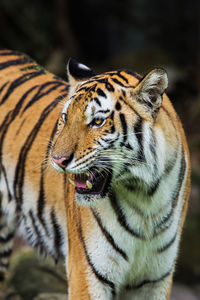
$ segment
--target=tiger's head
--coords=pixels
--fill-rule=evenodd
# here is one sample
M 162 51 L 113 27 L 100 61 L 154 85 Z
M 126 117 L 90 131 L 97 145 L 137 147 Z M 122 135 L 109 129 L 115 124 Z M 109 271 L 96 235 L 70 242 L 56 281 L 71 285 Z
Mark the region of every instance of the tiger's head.
M 166 73 L 163 69 L 155 69 L 142 78 L 137 74 L 131 71 L 123 70 L 104 73 L 100 75 L 95 75 L 94 71 L 86 66 L 70 58 L 67 68 L 69 83 L 69 96 L 63 106 L 58 124 L 58 130 L 57 137 L 51 151 L 51 162 L 54 168 L 60 172 L 67 172 L 73 174 L 70 182 L 75 185 L 77 201 L 81 204 L 90 204 L 103 197 L 112 190 L 113 187 L 121 181 L 132 176 L 132 168 L 145 163 L 141 148 L 143 147 L 142 132 L 146 123 L 153 124 L 159 112 L 159 109 L 162 103 L 162 95 L 167 87 L 168 81 Z

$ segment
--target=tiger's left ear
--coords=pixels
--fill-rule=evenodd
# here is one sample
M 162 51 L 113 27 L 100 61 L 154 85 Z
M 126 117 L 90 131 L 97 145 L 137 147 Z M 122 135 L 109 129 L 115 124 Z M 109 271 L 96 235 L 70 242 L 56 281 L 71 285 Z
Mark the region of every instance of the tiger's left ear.
M 162 103 L 162 96 L 164 92 L 168 85 L 168 77 L 166 72 L 164 69 L 158 68 L 160 69 L 155 69 L 148 73 L 136 87 L 134 91 L 134 93 L 138 102 L 145 107 L 146 110 L 151 113 L 152 117 L 156 117 L 157 114 Z
M 83 64 L 76 61 L 75 59 L 71 58 L 70 58 L 67 65 L 67 73 L 68 79 L 70 86 L 70 93 L 74 93 L 73 92 L 79 84 L 93 76 L 97 75 L 96 74 L 92 69 Z

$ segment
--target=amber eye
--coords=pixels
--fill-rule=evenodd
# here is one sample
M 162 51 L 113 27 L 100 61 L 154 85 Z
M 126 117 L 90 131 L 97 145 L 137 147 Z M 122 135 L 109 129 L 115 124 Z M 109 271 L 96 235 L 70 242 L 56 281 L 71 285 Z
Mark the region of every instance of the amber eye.
M 104 125 L 106 121 L 105 119 L 99 118 L 94 118 L 90 124 L 91 127 L 100 127 Z

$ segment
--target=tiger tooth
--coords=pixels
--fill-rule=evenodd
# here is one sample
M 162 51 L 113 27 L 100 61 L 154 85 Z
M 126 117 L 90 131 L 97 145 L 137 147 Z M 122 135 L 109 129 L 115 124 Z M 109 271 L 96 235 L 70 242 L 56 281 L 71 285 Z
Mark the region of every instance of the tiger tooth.
M 70 183 L 74 186 L 76 186 L 74 180 L 70 178 L 68 179 Z
M 90 177 L 90 173 L 88 172 L 84 173 L 89 177 Z
M 92 183 L 91 182 L 87 180 L 86 183 L 86 185 L 88 189 L 92 189 Z

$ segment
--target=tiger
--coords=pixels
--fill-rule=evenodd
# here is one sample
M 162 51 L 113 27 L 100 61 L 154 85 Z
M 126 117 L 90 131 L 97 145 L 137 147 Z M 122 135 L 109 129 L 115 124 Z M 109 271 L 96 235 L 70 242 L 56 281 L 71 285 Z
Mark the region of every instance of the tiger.
M 70 58 L 67 65 L 67 82 L 45 70 L 26 55 L 16 51 L 0 50 L 0 243 L 0 273 L 3 280 L 8 265 L 15 233 L 22 235 L 30 245 L 53 257 L 56 261 L 60 259 L 65 263 L 68 282 L 68 299 L 73 300 L 113 299 L 164 300 L 170 299 L 173 278 L 182 231 L 186 215 L 190 190 L 190 156 L 184 131 L 180 120 L 165 92 L 168 86 L 168 77 L 164 68 L 155 68 L 143 76 L 131 70 L 123 69 L 96 74 L 93 69 Z

